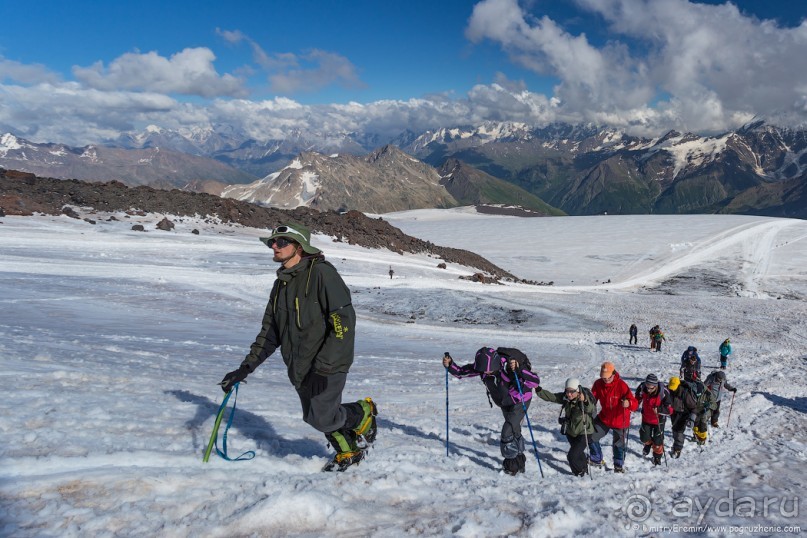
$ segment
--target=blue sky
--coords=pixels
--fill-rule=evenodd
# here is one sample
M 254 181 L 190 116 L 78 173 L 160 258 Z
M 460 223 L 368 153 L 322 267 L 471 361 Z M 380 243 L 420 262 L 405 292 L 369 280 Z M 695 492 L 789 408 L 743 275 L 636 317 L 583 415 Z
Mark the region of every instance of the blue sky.
M 0 129 L 40 141 L 91 142 L 152 124 L 170 129 L 229 124 L 254 136 L 274 136 L 291 126 L 314 130 L 373 130 L 384 133 L 490 120 L 508 120 L 539 124 L 554 121 L 593 121 L 644 134 L 675 128 L 703 132 L 732 128 L 755 116 L 775 116 L 801 123 L 807 104 L 807 9 L 779 0 L 724 3 L 677 0 L 465 0 L 386 2 L 373 1 L 242 1 L 36 2 L 37 10 L 25 3 L 1 0 L 3 30 L 0 34 Z

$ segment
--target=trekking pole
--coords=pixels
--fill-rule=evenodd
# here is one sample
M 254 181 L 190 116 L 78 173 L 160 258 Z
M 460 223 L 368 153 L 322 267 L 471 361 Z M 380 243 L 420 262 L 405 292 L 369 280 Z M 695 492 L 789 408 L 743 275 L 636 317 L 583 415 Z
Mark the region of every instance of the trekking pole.
M 534 450 L 535 455 L 538 462 L 539 468 L 540 473 L 542 478 L 544 477 L 541 464 L 540 458 L 538 453 L 536 441 L 535 441 L 529 417 L 527 411 L 526 405 L 524 401 L 524 397 L 520 381 L 517 374 L 514 370 L 513 374 L 515 378 L 522 405 L 528 425 Z
M 665 467 L 668 467 L 667 462 L 667 460 L 666 449 L 663 448 L 664 459 Z M 662 438 L 662 446 L 663 446 L 665 438 L 665 430 L 663 429 L 661 430 Z M 659 424 L 655 427 L 660 428 L 661 424 Z
M 587 420 L 588 416 L 585 412 L 583 401 L 581 399 L 580 404 L 581 412 L 583 416 L 583 420 L 584 434 L 586 445 L 586 461 L 587 473 L 592 481 L 593 479 L 590 471 L 590 467 L 589 463 L 590 459 L 590 451 L 588 442 L 587 425 Z M 582 386 L 578 386 L 578 394 L 584 394 L 582 390 Z
M 731 414 L 732 408 L 733 410 L 734 397 L 736 393 L 737 392 L 732 392 L 732 399 L 730 407 L 730 409 L 726 425 L 726 427 L 727 429 L 730 422 Z
M 447 366 L 445 369 L 445 376 L 446 398 L 446 455 L 449 456 L 449 396 L 449 371 Z M 445 352 L 444 357 L 450 357 L 449 352 Z
M 659 426 L 662 427 L 662 419 L 664 422 L 664 426 L 662 429 L 662 437 L 663 441 L 666 440 L 666 418 L 671 416 L 667 414 L 658 413 L 659 419 Z M 665 467 L 668 467 L 667 462 L 667 452 L 665 447 L 663 451 L 664 455 Z M 671 421 L 671 430 L 672 428 L 672 419 Z
M 625 456 L 626 458 L 628 451 L 628 431 L 630 427 L 630 423 L 631 417 L 632 412 L 627 408 L 623 408 L 628 411 L 628 420 L 626 428 L 624 430 L 623 437 L 623 441 Z

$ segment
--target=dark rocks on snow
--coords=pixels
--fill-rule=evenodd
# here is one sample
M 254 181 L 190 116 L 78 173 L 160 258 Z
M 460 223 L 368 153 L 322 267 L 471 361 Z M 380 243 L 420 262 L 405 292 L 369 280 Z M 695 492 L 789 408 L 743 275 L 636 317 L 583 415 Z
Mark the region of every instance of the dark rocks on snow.
M 161 221 L 157 223 L 156 228 L 165 231 L 170 231 L 174 229 L 175 225 L 175 224 L 166 217 L 164 217 Z
M 306 207 L 287 210 L 266 207 L 232 199 L 224 199 L 214 195 L 182 191 L 175 189 L 168 191 L 142 186 L 131 188 L 118 181 L 101 183 L 36 177 L 35 175 L 0 169 L 0 204 L 8 215 L 30 215 L 34 212 L 56 215 L 66 205 L 89 207 L 105 212 L 124 212 L 128 215 L 165 214 L 212 219 L 231 225 L 235 223 L 254 228 L 272 228 L 286 222 L 297 222 L 306 226 L 314 233 L 321 233 L 333 237 L 335 241 L 358 245 L 368 248 L 385 248 L 400 254 L 405 252 L 427 254 L 448 262 L 475 268 L 482 274 L 518 281 L 515 276 L 476 254 L 463 250 L 444 247 L 409 236 L 380 218 L 373 219 L 355 210 L 342 214 L 335 212 L 322 212 Z
M 61 211 L 61 213 L 71 218 L 78 219 L 82 218 L 80 216 L 72 207 L 68 206 L 64 206 Z
M 145 232 L 145 229 L 143 225 L 139 224 L 136 224 L 131 227 L 132 232 L 133 231 L 138 231 Z

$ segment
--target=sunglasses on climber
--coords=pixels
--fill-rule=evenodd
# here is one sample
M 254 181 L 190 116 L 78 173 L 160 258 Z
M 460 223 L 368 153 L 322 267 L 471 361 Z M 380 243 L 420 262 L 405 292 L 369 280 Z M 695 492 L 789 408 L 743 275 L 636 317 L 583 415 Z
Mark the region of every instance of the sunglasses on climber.
M 295 241 L 285 237 L 278 237 L 268 241 L 267 244 L 270 247 L 276 246 L 276 248 L 284 248 L 291 244 L 295 244 Z

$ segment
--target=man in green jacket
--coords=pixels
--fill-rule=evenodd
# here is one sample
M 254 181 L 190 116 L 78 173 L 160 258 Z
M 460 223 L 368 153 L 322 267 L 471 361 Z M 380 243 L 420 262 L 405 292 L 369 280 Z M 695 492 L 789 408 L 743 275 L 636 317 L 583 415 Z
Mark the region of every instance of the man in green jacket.
M 370 398 L 347 404 L 341 404 L 342 394 L 353 358 L 356 315 L 352 306 L 350 292 L 335 268 L 324 257 L 320 250 L 310 245 L 310 230 L 298 224 L 288 224 L 276 227 L 270 236 L 259 239 L 273 250 L 274 258 L 280 265 L 263 318 L 262 327 L 239 369 L 227 373 L 220 384 L 227 393 L 235 383 L 242 381 L 272 354 L 279 347 L 291 382 L 300 397 L 304 421 L 323 433 L 338 453 L 324 469 L 341 471 L 364 458 L 364 449 L 375 440 L 377 408 Z
M 584 451 L 588 445 L 588 436 L 594 433 L 594 415 L 596 411 L 596 404 L 589 390 L 581 387 L 578 378 L 570 378 L 566 380 L 564 392 L 553 393 L 541 388 L 537 393 L 538 397 L 544 400 L 562 405 L 559 421 L 561 425 L 561 433 L 565 435 L 570 444 L 570 448 L 567 454 L 567 460 L 574 476 L 585 476 L 587 469 L 588 459 Z

